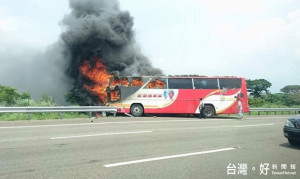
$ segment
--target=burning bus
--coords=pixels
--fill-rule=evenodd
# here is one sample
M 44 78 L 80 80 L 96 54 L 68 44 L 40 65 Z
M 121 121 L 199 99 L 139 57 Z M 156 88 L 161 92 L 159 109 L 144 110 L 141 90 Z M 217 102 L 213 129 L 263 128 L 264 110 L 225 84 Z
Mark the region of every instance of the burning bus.
M 79 68 L 81 73 L 92 82 L 84 85 L 84 88 L 95 95 L 103 105 L 108 105 L 118 107 L 118 113 L 127 113 L 136 116 L 141 116 L 144 114 L 199 114 L 199 98 L 202 98 L 204 103 L 204 113 L 206 117 L 212 117 L 217 114 L 229 114 L 238 113 L 237 104 L 237 99 L 241 99 L 243 107 L 243 112 L 249 112 L 246 82 L 245 78 L 237 77 L 181 77 L 159 76 L 142 76 L 136 77 L 132 76 L 124 77 L 120 77 L 110 74 L 106 71 L 106 67 L 102 64 L 101 60 L 98 60 L 93 67 L 89 62 L 85 61 Z
M 120 79 L 118 78 L 112 81 L 108 91 L 108 101 L 109 105 L 118 107 L 118 113 L 129 113 L 134 116 L 140 116 L 144 114 L 199 114 L 199 98 L 202 98 L 205 106 L 204 114 L 208 117 L 212 117 L 217 114 L 229 114 L 238 113 L 237 104 L 237 99 L 241 99 L 243 106 L 243 112 L 249 112 L 246 84 L 244 78 L 234 77 L 165 77 L 152 76 L 148 77 L 124 77 Z

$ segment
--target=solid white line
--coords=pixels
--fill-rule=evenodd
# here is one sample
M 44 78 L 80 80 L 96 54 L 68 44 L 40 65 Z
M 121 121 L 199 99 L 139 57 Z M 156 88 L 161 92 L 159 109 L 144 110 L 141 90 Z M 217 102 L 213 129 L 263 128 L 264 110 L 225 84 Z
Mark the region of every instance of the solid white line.
M 274 123 L 271 123 L 267 124 L 262 124 L 252 125 L 248 125 L 234 126 L 237 127 L 241 127 L 239 128 L 246 127 L 256 127 L 265 126 L 269 126 L 274 125 Z
M 128 132 L 112 133 L 107 133 L 99 134 L 85 135 L 73 136 L 57 137 L 49 138 L 53 140 L 59 139 L 63 139 L 76 138 L 88 137 L 103 136 L 116 135 L 131 134 L 146 133 L 150 133 L 154 131 L 135 131 L 133 132 Z
M 245 116 L 243 117 L 247 117 L 244 119 L 270 119 L 268 118 L 277 119 L 283 119 L 287 117 L 285 116 L 277 116 L 279 115 L 275 116 L 270 115 L 268 116 L 261 117 L 259 116 L 255 117 Z
M 116 124 L 127 124 L 144 123 L 159 123 L 176 122 L 205 122 L 216 121 L 220 121 L 227 120 L 225 121 L 233 120 L 235 119 L 222 119 L 204 120 L 200 120 L 196 119 L 194 120 L 166 120 L 158 121 L 133 121 L 115 122 L 105 122 L 95 123 L 97 122 L 92 123 L 88 123 L 72 124 L 63 124 L 45 125 L 25 126 L 14 126 L 0 127 L 0 129 L 13 129 L 30 128 L 48 127 L 57 127 L 72 126 L 76 126 L 93 125 L 99 125 Z
M 129 161 L 125 162 L 116 163 L 103 165 L 103 166 L 108 168 L 110 167 L 114 167 L 118 166 L 134 164 L 138 163 L 149 162 L 153 161 L 169 159 L 173 158 L 177 158 L 191 156 L 204 154 L 220 152 L 225 151 L 237 149 L 232 147 L 230 148 L 226 148 L 213 150 L 205 151 L 190 153 L 174 155 L 159 157 L 145 159 Z

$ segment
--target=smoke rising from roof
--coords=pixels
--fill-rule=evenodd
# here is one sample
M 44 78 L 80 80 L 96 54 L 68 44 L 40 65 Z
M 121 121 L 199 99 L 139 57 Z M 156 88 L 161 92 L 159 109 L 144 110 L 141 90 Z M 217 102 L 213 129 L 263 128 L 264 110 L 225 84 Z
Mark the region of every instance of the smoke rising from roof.
M 70 0 L 71 13 L 65 16 L 62 22 L 65 28 L 64 32 L 61 36 L 66 48 L 65 54 L 68 60 L 66 74 L 74 80 L 74 86 L 73 90 L 79 98 L 79 103 L 86 105 L 97 105 L 97 99 L 83 88 L 84 84 L 90 83 L 79 71 L 79 67 L 84 61 L 88 60 L 92 66 L 95 65 L 97 59 L 101 58 L 103 63 L 107 68 L 108 72 L 123 76 L 126 75 L 155 75 L 162 74 L 161 70 L 152 67 L 151 62 L 140 51 L 134 39 L 133 24 L 133 19 L 128 11 L 120 11 L 119 2 L 115 0 L 90 0 L 86 1 L 74 0 Z

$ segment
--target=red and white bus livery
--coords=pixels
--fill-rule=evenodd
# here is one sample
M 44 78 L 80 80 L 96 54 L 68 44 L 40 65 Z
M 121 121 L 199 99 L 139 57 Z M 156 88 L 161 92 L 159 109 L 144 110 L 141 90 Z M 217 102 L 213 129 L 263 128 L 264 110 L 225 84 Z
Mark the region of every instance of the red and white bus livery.
M 237 99 L 241 99 L 244 113 L 249 111 L 248 102 L 246 82 L 244 78 L 236 77 L 124 77 L 122 78 L 117 78 L 111 81 L 108 91 L 108 97 L 109 105 L 118 107 L 118 113 L 129 113 L 134 116 L 140 116 L 144 114 L 199 114 L 199 98 L 202 98 L 205 106 L 204 114 L 208 117 L 212 117 L 217 114 L 231 114 L 238 113 L 237 103 L 238 103 Z

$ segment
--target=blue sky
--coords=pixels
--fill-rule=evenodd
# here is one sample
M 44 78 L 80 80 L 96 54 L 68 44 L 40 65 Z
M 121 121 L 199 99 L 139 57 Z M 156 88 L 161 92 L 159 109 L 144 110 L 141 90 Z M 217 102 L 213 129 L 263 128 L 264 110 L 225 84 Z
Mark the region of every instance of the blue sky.
M 136 35 L 136 40 L 140 47 L 142 52 L 151 59 L 153 66 L 160 68 L 167 75 L 196 74 L 210 76 L 240 76 L 250 79 L 266 79 L 272 83 L 271 91 L 275 93 L 287 85 L 300 85 L 300 1 L 294 0 L 120 0 L 120 9 L 128 10 L 134 19 L 134 28 Z M 63 28 L 60 23 L 65 14 L 70 12 L 67 0 L 53 0 L 49 1 L 41 0 L 0 1 L 0 83 L 13 84 L 14 76 L 5 76 L 7 71 L 12 67 L 14 57 L 22 56 L 27 52 L 41 53 L 58 40 Z

